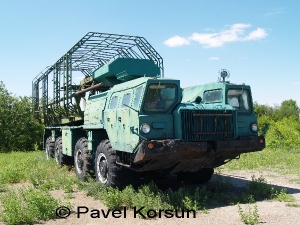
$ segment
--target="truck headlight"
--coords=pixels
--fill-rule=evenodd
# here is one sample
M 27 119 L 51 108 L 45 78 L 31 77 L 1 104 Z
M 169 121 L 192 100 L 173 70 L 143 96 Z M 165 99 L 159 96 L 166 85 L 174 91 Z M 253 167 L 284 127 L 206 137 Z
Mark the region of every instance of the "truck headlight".
M 252 124 L 251 129 L 254 133 L 255 132 L 258 130 L 257 124 Z
M 150 125 L 146 123 L 143 123 L 140 128 L 141 131 L 145 134 L 146 134 L 150 132 Z

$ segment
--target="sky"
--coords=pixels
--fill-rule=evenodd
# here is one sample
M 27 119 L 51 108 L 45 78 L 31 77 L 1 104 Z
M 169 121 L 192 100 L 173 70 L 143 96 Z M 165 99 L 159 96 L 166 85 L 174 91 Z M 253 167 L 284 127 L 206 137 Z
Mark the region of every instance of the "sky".
M 251 86 L 253 99 L 260 104 L 266 104 L 270 106 L 280 105 L 283 100 L 294 99 L 300 107 L 300 1 L 292 0 L 279 1 L 243 0 L 140 0 L 34 0 L 0 0 L 0 79 L 5 85 L 7 90 L 17 96 L 32 96 L 32 80 L 43 70 L 48 66 L 52 65 L 88 32 L 94 32 L 140 36 L 145 38 L 163 58 L 164 68 L 164 74 L 165 78 L 179 79 L 182 87 L 187 87 L 217 81 L 220 69 L 227 69 L 230 73 L 229 80 L 233 83 L 240 84 L 244 83 Z

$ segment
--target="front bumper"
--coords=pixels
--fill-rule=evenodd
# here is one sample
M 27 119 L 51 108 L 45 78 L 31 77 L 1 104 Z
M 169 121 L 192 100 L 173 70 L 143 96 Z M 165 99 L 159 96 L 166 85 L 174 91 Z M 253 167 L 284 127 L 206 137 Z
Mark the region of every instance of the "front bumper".
M 213 168 L 224 164 L 230 160 L 236 158 L 243 153 L 259 151 L 265 148 L 265 138 L 262 136 L 252 136 L 248 137 L 244 137 L 237 140 L 225 141 L 201 142 L 183 142 L 177 139 L 142 141 L 137 151 L 134 155 L 133 160 L 134 165 L 131 168 L 139 172 L 159 170 L 168 170 L 172 173 L 183 172 L 191 172 L 198 171 L 203 168 Z M 150 142 L 154 146 L 151 150 L 148 146 Z

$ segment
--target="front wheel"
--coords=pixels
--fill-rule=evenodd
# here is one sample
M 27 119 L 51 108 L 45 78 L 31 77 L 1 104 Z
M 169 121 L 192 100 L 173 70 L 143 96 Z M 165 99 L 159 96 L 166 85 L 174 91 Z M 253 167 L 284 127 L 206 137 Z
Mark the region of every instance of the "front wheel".
M 212 168 L 204 168 L 199 171 L 195 172 L 186 172 L 178 173 L 177 175 L 178 179 L 185 183 L 189 183 L 202 184 L 206 183 L 211 179 L 214 172 L 214 169 Z
M 117 186 L 117 175 L 118 168 L 116 164 L 116 151 L 112 148 L 109 140 L 104 140 L 98 145 L 95 158 L 95 166 L 96 180 L 100 182 L 102 184 L 106 186 Z

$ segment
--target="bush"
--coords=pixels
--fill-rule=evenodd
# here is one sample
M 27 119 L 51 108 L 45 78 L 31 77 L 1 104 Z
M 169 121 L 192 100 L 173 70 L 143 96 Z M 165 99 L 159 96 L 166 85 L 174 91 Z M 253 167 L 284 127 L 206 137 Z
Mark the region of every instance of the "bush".
M 2 208 L 3 208 L 1 221 L 2 219 L 7 225 L 26 224 L 33 224 L 35 220 L 35 219 L 34 215 L 30 212 L 28 210 L 26 206 L 25 200 L 18 194 L 14 192 L 10 192 L 5 195 L 1 201 L 2 201 Z
M 56 218 L 56 210 L 62 203 L 58 200 L 53 198 L 49 192 L 38 190 L 31 188 L 29 188 L 24 190 L 20 189 L 16 191 L 9 191 L 1 198 L 3 211 L 2 212 L 2 219 L 7 225 L 14 224 L 32 224 L 38 220 L 47 220 L 51 219 Z
M 103 197 L 103 201 L 104 203 L 108 208 L 109 209 L 116 210 L 121 208 L 123 202 L 122 201 L 122 197 L 121 192 L 120 190 L 116 188 L 108 187 L 106 190 L 106 192 Z
M 296 117 L 288 117 L 276 122 L 275 121 L 271 121 L 270 126 L 270 130 L 267 132 L 266 137 L 267 142 L 267 147 L 274 148 L 281 148 L 294 149 L 299 148 L 300 144 L 300 124 L 297 119 L 294 118 Z
M 248 225 L 255 225 L 259 223 L 259 217 L 257 204 L 254 204 L 254 205 L 253 209 L 251 206 L 252 204 L 248 203 L 250 204 L 247 204 L 246 210 L 245 212 L 242 208 L 238 203 L 238 212 L 241 218 L 242 222 L 243 222 Z
M 136 194 L 136 198 L 133 198 L 132 205 L 138 208 L 140 208 L 145 207 L 141 210 L 143 214 L 147 214 L 145 213 L 149 210 L 169 209 L 173 209 L 172 205 L 167 203 L 164 193 L 152 182 L 147 185 L 144 185 L 139 188 Z

